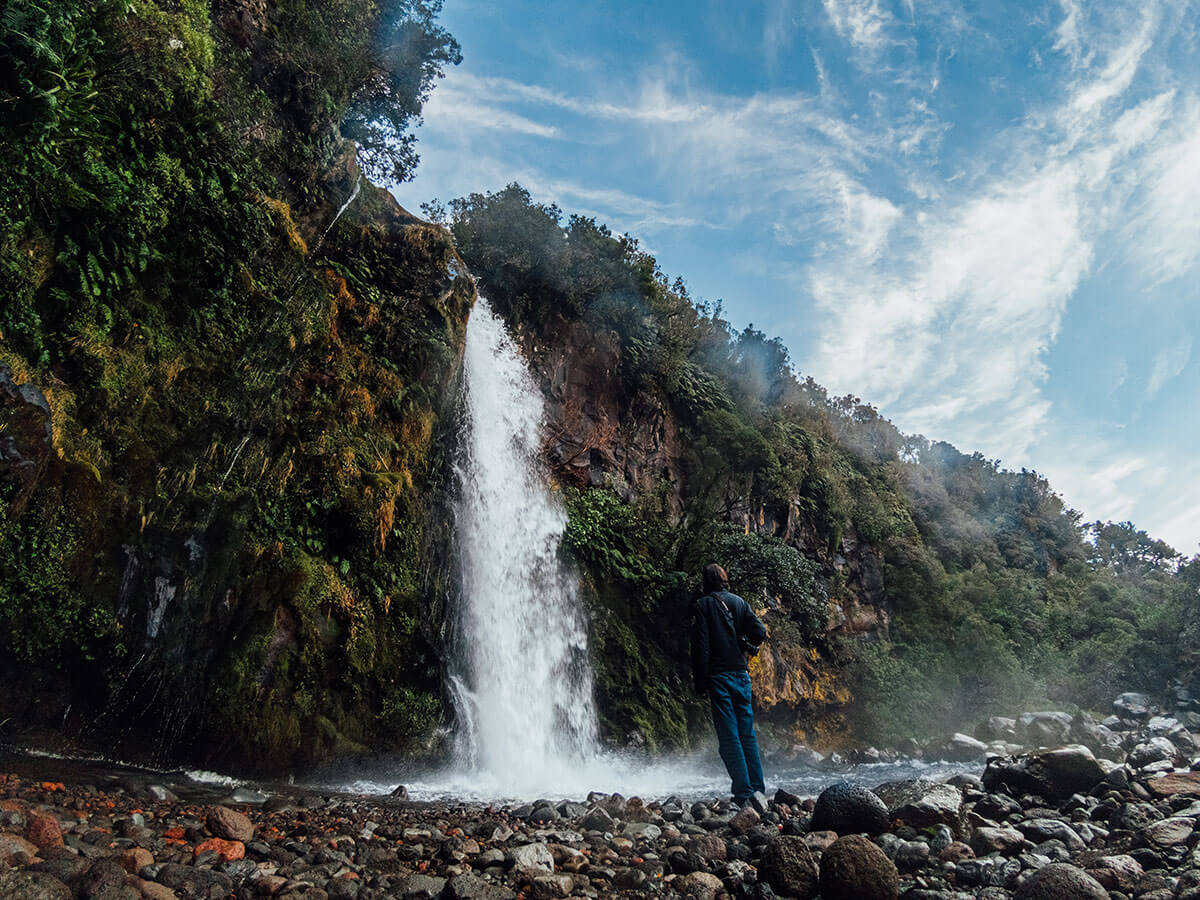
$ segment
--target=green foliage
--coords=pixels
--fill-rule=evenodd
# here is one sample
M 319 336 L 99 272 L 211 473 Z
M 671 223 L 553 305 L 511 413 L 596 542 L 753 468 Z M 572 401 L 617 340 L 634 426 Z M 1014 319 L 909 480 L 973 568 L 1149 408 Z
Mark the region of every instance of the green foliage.
M 1188 588 L 1182 557 L 1128 523 L 1081 523 L 1036 471 L 1006 472 L 997 462 L 901 432 L 856 396 L 832 397 L 810 378 L 796 377 L 782 343 L 751 326 L 738 331 L 721 317 L 721 305 L 694 304 L 680 280 L 670 282 L 632 239 L 535 201 L 515 183 L 496 193 L 473 195 L 450 203 L 449 217 L 458 248 L 496 308 L 519 330 L 533 333 L 541 344 L 578 340 L 580 326 L 619 348 L 622 400 L 632 408 L 671 410 L 680 429 L 678 503 L 647 519 L 610 492 L 591 490 L 571 495 L 567 545 L 592 577 L 621 584 L 633 608 L 652 609 L 668 595 L 686 603 L 687 592 L 659 590 L 658 566 L 694 573 L 713 558 L 726 563 L 736 590 L 768 605 L 781 634 L 795 626 L 795 642 L 825 645 L 826 612 L 814 579 L 819 570 L 835 603 L 884 606 L 892 623 L 875 644 L 839 639 L 827 650 L 857 698 L 852 719 L 863 733 L 884 740 L 968 726 L 974 718 L 1038 702 L 1104 705 L 1118 689 L 1157 689 L 1189 650 L 1172 623 L 1187 618 L 1193 637 L 1200 629 L 1194 585 Z M 680 649 L 668 636 L 648 632 L 644 638 L 677 657 Z M 883 571 L 873 584 L 865 575 L 870 563 Z M 771 533 L 788 533 L 791 546 Z
M 402 738 L 420 738 L 429 734 L 440 722 L 442 711 L 439 699 L 429 693 L 417 691 L 403 685 L 385 694 L 379 716 L 382 726 L 389 732 Z
M 107 608 L 99 597 L 82 592 L 68 567 L 79 549 L 80 537 L 77 524 L 61 505 L 51 509 L 35 507 L 16 519 L 6 514 L 5 503 L 0 503 L 0 648 L 24 664 L 63 666 L 66 659 L 93 663 L 114 650 L 120 628 L 111 609 Z
M 801 629 L 801 640 L 810 642 L 822 635 L 828 618 L 827 604 L 818 597 L 815 587 L 816 565 L 778 538 L 771 535 L 726 528 L 714 542 L 710 556 L 722 563 L 740 595 L 759 608 L 783 608 Z
M 624 502 L 611 490 L 565 488 L 569 521 L 563 537 L 564 546 L 580 561 L 604 577 L 621 579 L 652 597 L 666 585 L 674 581 L 674 573 L 662 568 L 675 536 L 665 527 L 660 512 L 649 503 L 634 505 Z
M 453 277 L 454 247 L 440 230 L 390 228 L 379 189 L 362 184 L 360 222 L 329 231 L 329 166 L 336 155 L 346 177 L 354 171 L 336 127 L 367 128 L 364 156 L 381 161 L 381 139 L 402 138 L 401 169 L 416 162 L 404 138 L 442 65 L 457 61 L 457 44 L 435 24 L 439 3 L 282 0 L 231 21 L 223 5 L 200 0 L 9 0 L 0 11 L 0 354 L 1 359 L 50 398 L 56 451 L 20 517 L 2 502 L 0 525 L 0 621 L 6 658 L 88 682 L 98 701 L 117 711 L 120 730 L 262 766 L 309 761 L 334 753 L 423 744 L 438 721 L 437 661 L 424 630 L 436 568 L 427 559 L 445 536 L 429 534 L 431 484 L 440 477 L 436 430 L 472 293 L 468 279 Z M 159 577 L 176 592 L 160 635 L 146 637 L 146 605 Z M 137 672 L 125 671 L 120 641 L 126 629 L 146 644 Z M 190 710 L 186 727 L 168 722 Z
M 351 108 L 342 125 L 343 134 L 359 143 L 359 153 L 364 172 L 370 177 L 401 183 L 413 178 L 418 160 L 414 147 L 416 140 L 408 129 L 420 121 L 420 112 L 444 66 L 460 64 L 462 58 L 459 43 L 435 21 L 442 10 L 442 0 L 383 0 L 378 16 L 382 26 L 377 30 L 368 63 L 369 68 L 352 97 Z

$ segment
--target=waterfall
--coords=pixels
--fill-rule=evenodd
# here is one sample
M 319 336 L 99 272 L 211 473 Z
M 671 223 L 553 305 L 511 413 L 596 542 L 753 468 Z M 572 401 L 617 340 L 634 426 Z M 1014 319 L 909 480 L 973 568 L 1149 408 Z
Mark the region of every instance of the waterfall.
M 360 767 L 338 786 L 355 793 L 387 794 L 402 782 L 413 799 L 487 802 L 548 797 L 584 798 L 591 789 L 647 797 L 713 797 L 727 792 L 729 780 L 714 751 L 653 761 L 636 752 L 600 751 L 586 628 L 576 580 L 558 558 L 567 515 L 540 458 L 545 413 L 542 396 L 503 323 L 484 298 L 478 299 L 468 322 L 464 364 L 465 419 L 462 446 L 456 464 L 458 498 L 454 521 L 461 590 L 453 621 L 448 685 L 457 715 L 454 755 L 442 769 L 432 771 L 387 761 Z
M 585 624 L 575 580 L 559 561 L 558 550 L 566 524 L 565 509 L 550 485 L 539 455 L 544 414 L 542 396 L 502 321 L 480 297 L 468 323 L 465 354 L 466 427 L 464 445 L 458 468 L 459 494 L 456 525 L 462 592 L 450 681 L 460 721 L 458 748 L 460 765 L 471 772 L 509 786 L 549 781 L 594 757 L 597 731 Z

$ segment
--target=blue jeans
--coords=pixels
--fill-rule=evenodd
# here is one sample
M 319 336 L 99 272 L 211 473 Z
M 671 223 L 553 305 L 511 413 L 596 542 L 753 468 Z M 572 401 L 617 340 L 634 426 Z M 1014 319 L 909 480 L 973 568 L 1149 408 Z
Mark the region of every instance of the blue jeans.
M 720 755 L 732 780 L 732 792 L 736 801 L 743 802 L 749 799 L 755 791 L 766 791 L 754 727 L 751 700 L 751 685 L 748 671 L 714 672 L 710 677 L 710 699 L 714 726 L 717 734 Z

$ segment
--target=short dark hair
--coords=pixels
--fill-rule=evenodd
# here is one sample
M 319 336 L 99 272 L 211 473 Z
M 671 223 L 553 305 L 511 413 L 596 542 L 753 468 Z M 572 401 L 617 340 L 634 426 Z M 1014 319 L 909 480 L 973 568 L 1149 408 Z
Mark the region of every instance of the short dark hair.
M 703 588 L 705 592 L 710 593 L 720 590 L 727 590 L 729 586 L 729 580 L 726 572 L 719 564 L 713 563 L 705 567 L 702 574 Z

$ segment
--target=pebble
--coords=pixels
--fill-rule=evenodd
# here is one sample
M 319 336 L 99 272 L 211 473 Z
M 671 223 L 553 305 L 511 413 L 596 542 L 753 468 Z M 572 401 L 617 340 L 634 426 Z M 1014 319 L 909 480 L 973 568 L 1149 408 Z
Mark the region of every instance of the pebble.
M 1196 744 L 1180 719 L 1126 714 L 1106 723 L 1053 713 L 989 723 L 987 739 L 1008 741 L 1011 730 L 1091 742 L 1113 758 L 1074 744 L 1050 746 L 939 782 L 920 780 L 834 792 L 838 806 L 781 789 L 738 808 L 724 800 L 644 799 L 612 794 L 502 806 L 411 803 L 404 797 L 329 795 L 296 788 L 271 796 L 259 791 L 212 793 L 205 802 L 178 799 L 198 796 L 176 784 L 106 786 L 54 783 L 0 774 L 0 895 L 55 900 L 89 896 L 144 898 L 269 897 L 317 900 L 583 898 L 655 896 L 745 900 L 775 896 L 897 896 L 920 900 L 1001 900 L 1069 896 L 1200 900 L 1200 772 L 1187 770 L 1194 753 L 1149 761 L 1145 757 Z M 1125 764 L 1123 748 L 1145 748 Z M 830 820 L 849 833 L 841 839 Z

